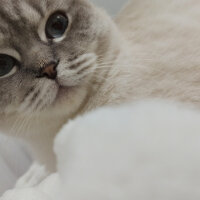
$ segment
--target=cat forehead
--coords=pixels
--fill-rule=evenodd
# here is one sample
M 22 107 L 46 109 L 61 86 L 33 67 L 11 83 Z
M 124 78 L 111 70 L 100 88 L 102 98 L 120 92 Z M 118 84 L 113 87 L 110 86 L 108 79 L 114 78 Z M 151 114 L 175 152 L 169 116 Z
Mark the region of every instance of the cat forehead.
M 41 23 L 41 19 L 46 19 L 44 18 L 49 16 L 48 15 L 57 10 L 61 10 L 66 11 L 64 10 L 69 10 L 70 6 L 80 0 L 25 0 L 0 0 L 0 45 L 2 45 L 2 43 L 8 43 L 7 38 L 8 40 L 17 34 L 18 35 L 25 33 L 26 29 L 27 31 L 28 29 L 30 34 L 30 29 L 36 31 L 37 26 Z
M 7 10 L 14 11 L 15 13 L 15 9 L 18 8 L 22 9 L 26 7 L 28 5 L 33 8 L 47 9 L 47 8 L 59 6 L 60 5 L 65 6 L 73 2 L 79 1 L 77 0 L 44 0 L 1 0 L 0 3 L 0 10 Z
M 19 45 L 21 41 L 25 41 L 25 40 L 29 41 L 30 38 L 38 37 L 39 30 L 44 30 L 44 27 L 49 16 L 53 13 L 57 11 L 62 11 L 68 13 L 73 21 L 73 27 L 80 28 L 80 26 L 77 26 L 83 18 L 87 20 L 83 20 L 88 22 L 92 15 L 91 8 L 91 4 L 86 0 L 27 0 L 0 0 L 0 47 L 8 46 L 12 46 L 16 44 Z M 84 22 L 85 26 L 88 24 Z
M 13 23 L 20 22 L 21 19 L 26 20 L 29 22 L 33 22 L 38 20 L 43 16 L 44 16 L 50 12 L 56 9 L 67 9 L 71 4 L 74 0 L 24 0 L 1 0 L 0 3 L 0 18 L 1 24 L 5 22 L 5 24 L 9 22 L 15 22 Z

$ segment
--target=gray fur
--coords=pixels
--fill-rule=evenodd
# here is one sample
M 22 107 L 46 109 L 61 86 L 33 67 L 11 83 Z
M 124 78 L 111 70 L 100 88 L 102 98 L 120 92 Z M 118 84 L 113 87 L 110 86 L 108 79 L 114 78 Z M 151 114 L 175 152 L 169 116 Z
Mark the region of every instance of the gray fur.
M 96 29 L 95 22 L 96 18 L 93 16 L 92 5 L 84 1 L 78 0 L 42 0 L 0 0 L 0 53 L 4 53 L 4 49 L 15 51 L 19 54 L 21 59 L 20 63 L 20 67 L 16 73 L 12 76 L 0 79 L 0 113 L 4 115 L 18 113 L 22 114 L 28 111 L 34 113 L 45 109 L 50 110 L 53 103 L 54 103 L 59 89 L 57 83 L 46 78 L 37 78 L 41 68 L 46 64 L 54 60 L 60 60 L 60 64 L 58 67 L 58 71 L 61 79 L 63 80 L 63 76 L 67 76 L 68 78 L 66 86 L 74 87 L 80 84 L 85 85 L 90 74 L 95 66 L 95 61 L 96 57 L 95 53 L 96 43 L 101 33 Z M 64 11 L 70 18 L 70 27 L 64 40 L 60 42 L 51 43 L 42 41 L 38 32 L 39 26 L 42 26 L 43 32 L 45 27 L 40 24 L 47 19 L 49 15 L 58 10 Z M 76 63 L 75 60 L 87 53 L 89 55 L 88 60 L 93 55 L 94 62 L 89 62 L 90 66 L 85 66 L 85 70 L 78 70 L 79 66 L 74 67 L 70 67 L 70 63 Z M 87 55 L 86 58 L 83 62 L 87 63 Z M 32 105 L 37 101 L 36 105 Z M 24 102 L 28 99 L 29 102 Z M 28 104 L 25 106 L 22 104 Z
M 0 52 L 17 58 L 21 64 L 18 70 L 13 74 L 8 77 L 0 77 L 0 129 L 3 133 L 20 136 L 28 142 L 32 148 L 34 156 L 39 162 L 44 163 L 48 166 L 49 170 L 54 170 L 55 166 L 53 150 L 53 141 L 55 136 L 63 125 L 69 120 L 80 114 L 111 102 L 120 102 L 124 100 L 129 90 L 126 86 L 130 82 L 122 81 L 126 84 L 119 84 L 117 76 L 124 73 L 116 69 L 120 68 L 125 71 L 131 69 L 127 64 L 127 56 L 129 55 L 126 43 L 121 35 L 112 19 L 101 9 L 97 8 L 87 0 L 0 0 Z M 63 11 L 69 18 L 69 26 L 63 38 L 49 42 L 45 36 L 45 25 L 50 15 L 57 11 Z M 50 62 L 59 60 L 57 71 L 57 80 L 52 80 L 40 76 L 41 69 Z M 116 92 L 112 96 L 112 89 L 118 88 Z M 109 81 L 111 77 L 114 81 Z M 126 80 L 125 76 L 122 80 Z

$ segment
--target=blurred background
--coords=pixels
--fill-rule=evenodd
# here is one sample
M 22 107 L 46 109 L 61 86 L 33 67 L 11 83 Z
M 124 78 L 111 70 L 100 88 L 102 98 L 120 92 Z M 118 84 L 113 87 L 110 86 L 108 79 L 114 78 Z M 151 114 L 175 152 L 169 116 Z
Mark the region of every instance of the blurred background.
M 19 176 L 21 176 L 28 168 L 31 163 L 31 157 L 24 146 L 20 142 L 4 136 L 0 134 L 0 196 L 6 190 L 10 188 L 12 188 Z M 104 7 L 108 12 L 111 16 L 115 16 L 117 13 L 121 8 L 127 1 L 128 0 L 90 0 L 94 3 L 101 7 Z
M 98 5 L 98 6 L 103 7 L 113 16 L 116 15 L 116 14 L 120 9 L 127 1 L 128 0 L 90 0 L 93 2 Z

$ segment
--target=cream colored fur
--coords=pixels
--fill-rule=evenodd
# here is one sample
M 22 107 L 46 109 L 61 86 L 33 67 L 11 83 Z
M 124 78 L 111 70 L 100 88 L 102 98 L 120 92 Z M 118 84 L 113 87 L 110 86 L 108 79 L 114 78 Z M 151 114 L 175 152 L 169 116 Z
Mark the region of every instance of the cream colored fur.
M 171 98 L 190 103 L 195 104 L 199 106 L 200 102 L 200 89 L 199 85 L 200 75 L 200 39 L 199 35 L 200 31 L 200 1 L 196 0 L 132 0 L 121 13 L 116 20 L 120 30 L 121 31 L 132 48 L 132 74 L 134 78 L 132 81 L 133 92 L 134 96 L 151 96 Z
M 118 28 L 121 33 L 115 41 L 120 45 L 120 53 L 118 58 L 110 69 L 105 81 L 96 94 L 92 97 L 88 103 L 88 107 L 92 107 L 103 104 L 120 102 L 125 99 L 139 99 L 149 97 L 155 97 L 168 98 L 193 104 L 199 106 L 200 102 L 200 89 L 199 85 L 200 75 L 200 39 L 199 35 L 200 31 L 200 2 L 197 0 L 136 0 L 132 0 L 122 11 L 117 17 L 116 22 Z

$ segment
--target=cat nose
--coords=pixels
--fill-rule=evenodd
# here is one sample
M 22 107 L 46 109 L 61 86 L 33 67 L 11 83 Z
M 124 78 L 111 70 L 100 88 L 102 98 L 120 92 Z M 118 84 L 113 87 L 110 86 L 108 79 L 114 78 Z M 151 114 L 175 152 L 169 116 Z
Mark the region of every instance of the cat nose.
M 57 71 L 56 69 L 58 64 L 59 63 L 54 61 L 52 62 L 51 62 L 45 65 L 42 69 L 41 73 L 42 77 L 46 77 L 50 79 L 56 79 L 57 75 Z

